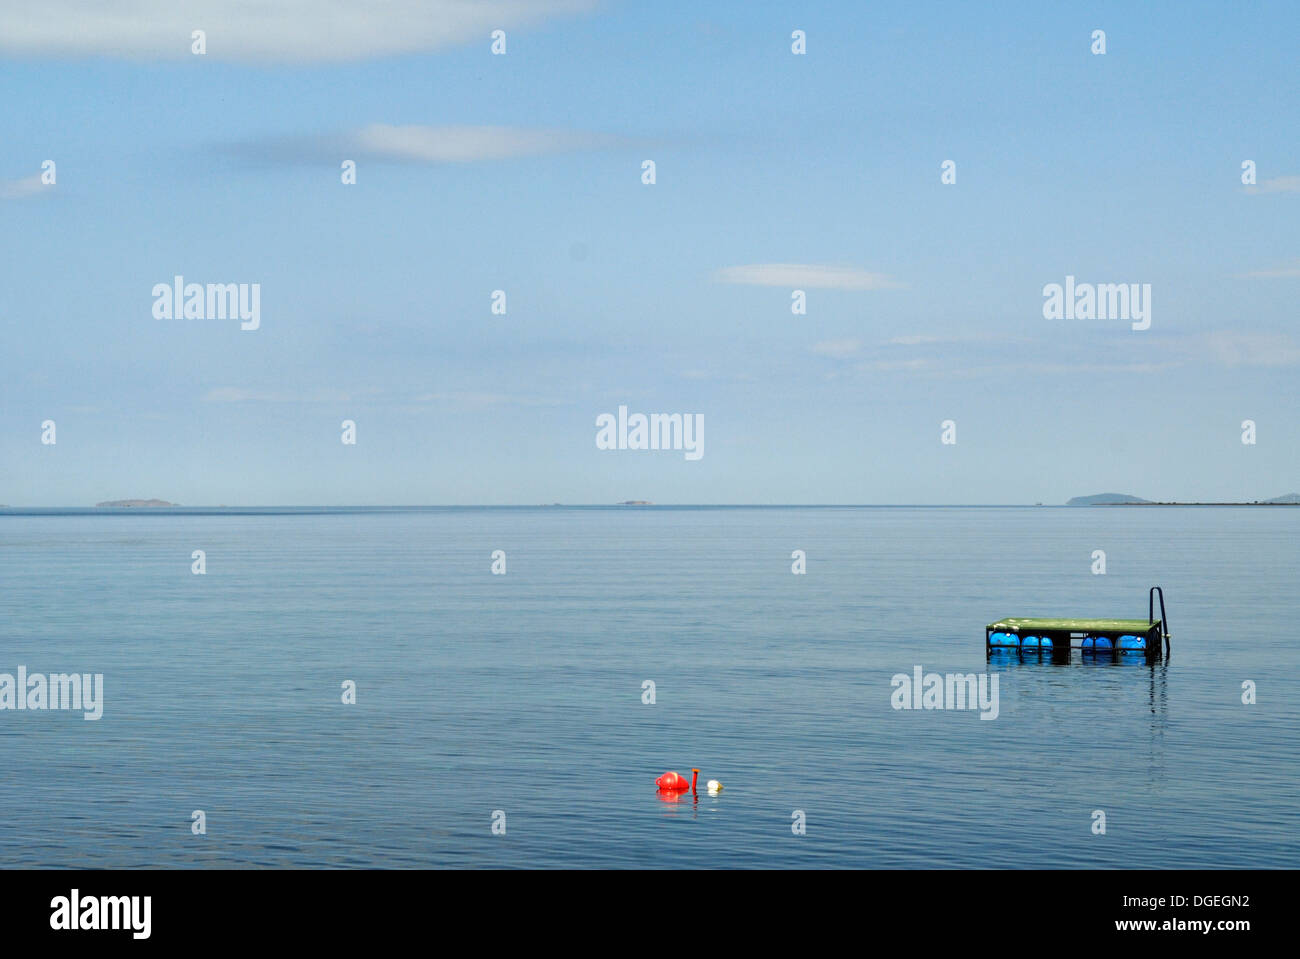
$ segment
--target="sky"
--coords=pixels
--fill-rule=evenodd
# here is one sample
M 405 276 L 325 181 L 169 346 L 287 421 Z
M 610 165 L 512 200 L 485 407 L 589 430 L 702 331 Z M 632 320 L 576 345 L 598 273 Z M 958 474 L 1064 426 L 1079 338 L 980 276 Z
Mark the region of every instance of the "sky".
M 673 3 L 399 0 L 390 3 L 43 0 L 40 6 L 0 1 L 0 504 L 80 507 L 109 499 L 155 497 L 191 506 L 608 503 L 1044 504 L 1112 490 L 1163 500 L 1254 500 L 1300 490 L 1300 20 L 1292 3 Z M 619 410 L 703 417 L 703 452 L 598 448 L 596 418 Z M 184 282 L 259 284 L 259 328 L 245 331 L 236 318 L 155 318 L 155 285 Z M 1046 319 L 1044 287 L 1073 282 L 1150 285 L 1150 328 L 1120 318 Z M 804 290 L 807 312 L 792 312 L 792 291 Z

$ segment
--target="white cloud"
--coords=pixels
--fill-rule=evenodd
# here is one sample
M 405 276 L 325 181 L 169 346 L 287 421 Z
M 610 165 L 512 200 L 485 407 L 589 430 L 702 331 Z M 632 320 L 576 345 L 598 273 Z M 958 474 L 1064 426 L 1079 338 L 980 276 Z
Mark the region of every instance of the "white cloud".
M 337 164 L 343 159 L 422 164 L 459 164 L 611 148 L 645 142 L 617 136 L 578 130 L 455 125 L 439 126 L 417 125 L 393 125 L 378 123 L 338 135 L 268 137 L 233 145 L 230 152 L 258 162 L 278 163 Z
M 987 368 L 985 372 L 997 372 L 1002 374 L 1018 372 L 1068 376 L 1079 374 L 1115 374 L 1136 375 L 1152 373 L 1182 367 L 1181 361 L 1172 360 L 1156 363 L 1133 362 L 1129 363 L 1039 363 L 1011 364 L 1003 366 Z
M 605 148 L 621 143 L 618 138 L 599 134 L 565 130 L 529 129 L 487 126 L 432 126 L 371 124 L 348 138 L 360 157 L 420 163 L 459 163 Z
M 1250 186 L 1246 188 L 1246 192 L 1253 194 L 1282 193 L 1300 193 L 1300 176 L 1290 175 L 1276 177 L 1262 181 L 1256 186 Z
M 886 345 L 901 346 L 950 345 L 984 343 L 1007 343 L 1015 341 L 1017 338 L 1001 333 L 970 333 L 958 335 L 944 333 L 943 335 L 927 334 L 903 335 L 894 336 L 885 341 Z
M 196 29 L 206 30 L 206 56 L 216 60 L 262 62 L 303 62 L 344 61 L 426 52 L 471 41 L 481 41 L 486 58 L 492 30 L 522 27 L 551 16 L 585 12 L 596 6 L 596 0 L 385 0 L 379 3 L 350 0 L 41 0 L 35 3 L 0 3 L 0 52 L 19 55 L 108 56 L 136 59 L 176 59 L 191 57 L 191 32 Z
M 47 185 L 42 182 L 41 174 L 38 173 L 28 177 L 9 181 L 0 181 L 0 199 L 17 199 L 38 194 L 46 189 Z
M 293 393 L 274 391 L 253 390 L 231 387 L 223 387 L 210 390 L 202 398 L 205 402 L 232 403 L 252 402 L 261 403 L 324 403 L 347 402 L 352 398 L 347 393 L 330 391 L 317 391 L 309 393 Z
M 1267 367 L 1291 366 L 1300 364 L 1300 346 L 1286 334 L 1219 331 L 1205 335 L 1205 342 L 1213 356 L 1226 366 L 1233 367 L 1248 366 Z
M 845 358 L 857 354 L 861 348 L 861 340 L 852 338 L 819 341 L 811 346 L 811 351 L 819 355 L 835 358 Z
M 846 290 L 868 290 L 893 288 L 899 285 L 888 276 L 847 267 L 801 264 L 755 264 L 722 268 L 713 275 L 716 281 L 735 284 L 799 288 L 820 288 Z
M 861 371 L 881 372 L 914 371 L 933 368 L 937 365 L 934 361 L 924 358 L 913 358 L 904 360 L 876 360 L 861 364 L 855 368 Z
M 1300 260 L 1297 260 L 1294 265 L 1271 270 L 1265 270 L 1253 271 L 1243 274 L 1236 275 L 1236 278 L 1279 278 L 1300 277 Z
M 891 337 L 887 342 L 890 345 L 914 345 L 935 344 L 945 341 L 941 337 L 933 335 L 907 335 Z
M 564 402 L 544 397 L 473 391 L 449 391 L 423 394 L 415 397 L 415 402 L 420 404 L 435 403 L 447 403 L 471 409 L 481 409 L 505 406 L 528 407 L 550 407 L 568 405 Z

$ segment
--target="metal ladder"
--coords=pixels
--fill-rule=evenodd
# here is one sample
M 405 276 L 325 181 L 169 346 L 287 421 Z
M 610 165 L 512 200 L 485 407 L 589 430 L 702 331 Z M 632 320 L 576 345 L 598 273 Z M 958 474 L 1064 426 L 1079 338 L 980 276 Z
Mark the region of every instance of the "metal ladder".
M 1159 594 L 1161 617 L 1160 621 L 1164 644 L 1166 657 L 1168 657 L 1171 649 L 1171 634 L 1168 630 L 1168 625 L 1163 592 L 1161 586 L 1152 586 L 1149 593 L 1149 623 L 1155 624 L 1154 611 L 1156 593 Z

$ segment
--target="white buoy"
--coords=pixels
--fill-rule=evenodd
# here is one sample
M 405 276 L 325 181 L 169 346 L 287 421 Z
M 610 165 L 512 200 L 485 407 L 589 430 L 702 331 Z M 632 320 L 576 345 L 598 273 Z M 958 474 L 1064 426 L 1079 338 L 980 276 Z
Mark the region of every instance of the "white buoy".
M 706 785 L 707 790 L 710 795 L 715 795 L 723 789 L 723 785 L 717 780 L 709 780 Z

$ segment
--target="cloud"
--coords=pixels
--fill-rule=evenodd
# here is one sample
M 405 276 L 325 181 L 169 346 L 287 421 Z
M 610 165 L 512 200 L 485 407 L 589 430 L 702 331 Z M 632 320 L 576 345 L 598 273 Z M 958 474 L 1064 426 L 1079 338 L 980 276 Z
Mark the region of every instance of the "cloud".
M 1293 176 L 1289 175 L 1277 177 L 1262 181 L 1256 186 L 1247 186 L 1246 192 L 1252 194 L 1285 193 L 1300 193 L 1300 176 Z
M 1273 367 L 1292 366 L 1300 364 L 1300 346 L 1286 334 L 1259 333 L 1219 331 L 1205 335 L 1204 341 L 1210 352 L 1219 362 L 1230 367 L 1254 366 L 1259 367 Z
M 930 373 L 950 375 L 966 375 L 998 372 L 1002 369 L 1034 369 L 1034 365 L 1016 361 L 1009 366 L 997 359 L 1014 349 L 1016 357 L 1024 356 L 1024 339 L 1000 334 L 905 334 L 867 343 L 855 337 L 821 340 L 810 346 L 810 352 L 839 360 L 853 360 L 852 364 L 843 369 L 860 373 Z M 984 357 L 982 365 L 972 363 L 975 357 Z M 831 372 L 827 378 L 839 377 L 840 372 Z
M 1278 268 L 1279 269 L 1253 271 L 1242 274 L 1238 274 L 1233 278 L 1279 278 L 1300 277 L 1300 260 L 1297 260 L 1293 266 Z
M 894 288 L 900 286 L 888 276 L 847 267 L 799 264 L 754 264 L 722 268 L 714 274 L 715 281 L 734 284 L 799 288 L 817 288 L 847 290 L 868 290 Z
M 315 137 L 279 137 L 246 142 L 233 148 L 233 152 L 255 160 L 274 163 L 337 163 L 342 159 L 433 165 L 460 164 L 610 148 L 629 145 L 636 142 L 625 138 L 592 132 L 557 129 L 534 129 L 492 126 L 444 126 L 372 124 L 337 136 Z
M 486 392 L 466 391 L 450 391 L 424 394 L 415 397 L 415 403 L 447 403 L 470 409 L 482 409 L 506 406 L 525 407 L 551 407 L 567 405 L 565 402 L 543 397 Z
M 0 199 L 8 200 L 21 198 L 38 194 L 44 191 L 48 186 L 42 182 L 42 175 L 38 173 L 28 177 L 9 181 L 0 181 Z
M 721 383 L 748 383 L 754 381 L 755 377 L 752 373 L 742 371 L 730 370 L 722 372 L 700 369 L 687 369 L 678 374 L 680 378 L 691 381 Z
M 876 360 L 857 365 L 856 369 L 863 371 L 881 372 L 912 371 L 934 368 L 937 364 L 933 360 L 925 358 L 912 358 L 903 360 Z
M 972 344 L 981 343 L 993 344 L 1002 343 L 1023 342 L 1024 338 L 1000 333 L 969 333 L 957 335 L 945 333 L 941 335 L 929 334 L 903 335 L 894 336 L 885 341 L 885 345 L 894 346 L 912 346 Z
M 852 338 L 819 341 L 813 344 L 811 351 L 816 354 L 829 357 L 842 359 L 857 354 L 860 350 L 862 345 L 860 340 Z
M 600 134 L 554 129 L 528 129 L 487 126 L 396 126 L 373 123 L 352 136 L 359 155 L 370 158 L 419 163 L 461 163 L 607 148 L 623 143 L 619 138 Z
M 35 4 L 0 3 L 0 53 L 28 56 L 109 56 L 136 60 L 191 58 L 191 31 L 206 30 L 206 56 L 214 60 L 256 62 L 337 62 L 428 52 L 472 41 L 480 41 L 487 58 L 492 30 L 522 27 L 553 16 L 579 14 L 594 9 L 597 0 L 386 0 L 380 3 L 363 3 L 353 0 L 59 0 L 42 0 Z
M 1300 340 L 1285 332 L 1223 330 L 1203 333 L 1167 335 L 1132 345 L 1138 354 L 1127 360 L 1115 357 L 1108 338 L 1083 349 L 1077 342 L 1065 343 L 1054 337 L 1038 338 L 987 336 L 956 337 L 923 335 L 894 337 L 879 345 L 863 344 L 853 339 L 820 341 L 811 348 L 813 353 L 852 361 L 848 365 L 835 367 L 834 377 L 846 371 L 861 374 L 909 374 L 969 378 L 1026 376 L 1149 375 L 1184 368 L 1286 368 L 1300 366 Z
M 1152 373 L 1178 368 L 1183 365 L 1179 359 L 1155 363 L 1140 362 L 1124 363 L 1035 363 L 1013 364 L 987 368 L 983 371 L 1002 374 L 1013 373 L 1031 373 L 1068 376 L 1083 374 L 1113 374 L 1136 375 Z
M 256 402 L 261 403 L 326 403 L 349 402 L 351 398 L 347 393 L 331 391 L 317 391 L 309 393 L 290 393 L 274 391 L 253 390 L 231 387 L 223 387 L 210 390 L 202 398 L 204 402 L 231 403 Z

